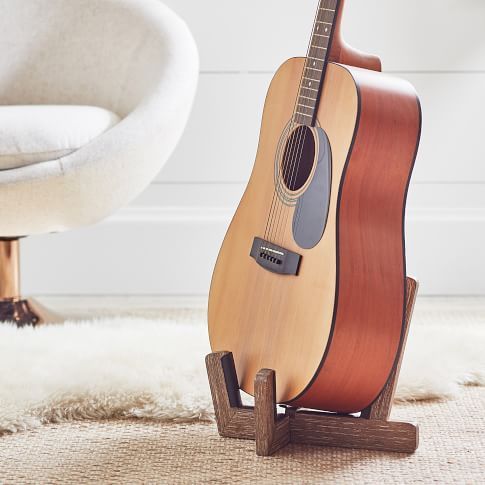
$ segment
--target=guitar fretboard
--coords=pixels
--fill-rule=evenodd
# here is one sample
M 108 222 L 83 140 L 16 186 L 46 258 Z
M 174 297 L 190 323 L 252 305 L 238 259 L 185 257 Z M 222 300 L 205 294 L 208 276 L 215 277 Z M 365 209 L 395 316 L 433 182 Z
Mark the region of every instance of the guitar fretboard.
M 338 12 L 339 0 L 320 0 L 313 31 L 311 42 L 306 60 L 295 112 L 294 117 L 295 122 L 302 125 L 313 126 L 316 121 L 316 116 L 327 63 L 330 52 L 332 36 Z

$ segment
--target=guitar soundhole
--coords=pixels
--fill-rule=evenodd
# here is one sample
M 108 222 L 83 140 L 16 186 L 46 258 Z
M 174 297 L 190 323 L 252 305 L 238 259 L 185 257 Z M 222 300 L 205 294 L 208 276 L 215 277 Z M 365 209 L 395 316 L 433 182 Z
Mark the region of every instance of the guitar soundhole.
M 295 192 L 301 189 L 307 182 L 312 172 L 315 159 L 315 140 L 313 132 L 308 126 L 303 125 L 296 128 L 289 137 L 286 143 L 283 155 L 281 170 L 282 176 L 284 183 L 289 190 Z

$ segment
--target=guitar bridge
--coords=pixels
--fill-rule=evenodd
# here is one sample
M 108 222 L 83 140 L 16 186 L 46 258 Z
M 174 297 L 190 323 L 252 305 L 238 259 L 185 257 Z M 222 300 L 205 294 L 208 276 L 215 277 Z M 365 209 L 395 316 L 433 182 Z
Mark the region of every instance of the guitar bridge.
M 299 268 L 301 259 L 301 255 L 264 240 L 256 237 L 254 239 L 250 254 L 260 266 L 274 273 L 285 275 L 297 275 Z

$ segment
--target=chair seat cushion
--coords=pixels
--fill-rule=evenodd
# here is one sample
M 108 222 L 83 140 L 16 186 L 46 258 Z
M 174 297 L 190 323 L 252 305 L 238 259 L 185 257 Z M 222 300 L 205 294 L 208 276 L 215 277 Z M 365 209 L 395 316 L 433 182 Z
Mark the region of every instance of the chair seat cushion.
M 0 170 L 5 170 L 57 159 L 71 154 L 97 137 L 119 122 L 120 118 L 114 113 L 105 109 L 91 106 L 51 105 L 0 106 Z

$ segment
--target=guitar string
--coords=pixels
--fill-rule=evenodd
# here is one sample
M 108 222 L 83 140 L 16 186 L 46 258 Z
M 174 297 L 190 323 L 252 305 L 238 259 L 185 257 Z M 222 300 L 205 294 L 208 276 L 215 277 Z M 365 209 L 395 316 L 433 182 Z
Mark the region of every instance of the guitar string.
M 280 212 L 277 225 L 275 240 L 280 242 L 281 247 L 283 244 L 287 221 L 287 217 L 284 216 L 291 210 L 291 204 L 288 208 L 288 204 L 284 204 Z M 292 161 L 298 159 L 300 160 L 302 156 L 305 144 L 307 132 L 307 131 L 303 124 L 295 129 L 299 130 L 297 136 L 298 138 L 297 147 L 292 156 Z M 285 184 L 291 193 L 294 181 L 295 169 L 299 163 L 293 162 L 292 165 L 288 184 Z M 288 180 L 287 176 L 284 180 Z
M 265 239 L 276 244 L 276 242 L 274 238 L 280 209 L 282 205 L 281 196 L 281 178 L 285 176 L 285 171 L 289 169 L 283 165 L 280 168 L 280 159 L 284 164 L 285 153 L 291 157 L 295 140 L 291 136 L 296 125 L 292 117 L 292 120 L 289 124 L 285 136 L 285 140 L 281 142 L 277 152 L 276 157 L 274 181 L 275 187 L 273 195 L 274 203 L 272 206 L 271 220 L 267 238 L 265 235 Z
M 287 178 L 291 165 L 285 161 L 290 160 L 295 156 L 299 141 L 298 136 L 293 136 L 295 131 L 299 125 L 295 118 L 297 110 L 299 95 L 303 81 L 303 74 L 300 80 L 300 82 L 298 93 L 294 106 L 291 120 L 286 130 L 285 141 L 282 145 L 281 149 L 281 160 L 280 158 L 280 153 L 277 153 L 276 163 L 278 168 L 275 178 L 276 185 L 274 195 L 276 194 L 276 204 L 274 210 L 269 236 L 269 240 L 277 244 L 276 238 L 281 212 L 285 205 L 284 200 L 281 200 L 282 196 L 282 184 Z M 282 161 L 282 166 L 280 166 L 280 160 Z
M 285 188 L 291 191 L 291 180 L 293 177 L 293 171 L 296 164 L 292 161 L 296 159 L 301 150 L 302 134 L 299 123 L 295 123 L 294 129 L 292 130 L 290 148 L 283 155 L 282 183 L 281 185 L 280 194 L 283 198 L 292 196 L 287 194 Z M 273 239 L 277 245 L 279 242 L 279 230 L 281 226 L 282 215 L 284 214 L 285 210 L 290 202 L 283 199 L 279 205 L 279 206 Z
M 298 131 L 300 127 L 298 123 L 295 123 L 295 127 L 291 135 L 291 146 L 286 155 L 283 152 L 283 170 L 282 177 L 284 186 L 287 186 L 288 177 L 293 170 L 295 164 L 292 164 L 292 160 L 296 158 L 296 156 L 299 151 L 301 143 L 301 131 Z M 281 217 L 288 203 L 283 200 L 280 204 L 273 239 L 276 244 L 278 244 L 279 229 L 281 224 Z M 289 178 L 292 179 L 292 172 Z M 284 193 L 283 197 L 287 195 Z M 291 188 L 291 185 L 287 188 Z
M 311 125 L 304 128 L 304 133 L 303 144 L 300 151 L 296 168 L 293 172 L 290 182 L 290 187 L 296 186 L 300 170 L 301 161 L 303 157 L 306 139 L 309 130 L 311 130 L 314 126 L 314 121 L 316 117 L 316 112 L 318 108 L 316 101 L 315 103 L 313 113 L 313 117 Z M 324 58 L 322 60 L 322 77 L 318 80 L 314 80 L 312 77 L 309 81 L 309 87 L 312 87 L 313 83 L 317 83 L 319 91 L 322 89 L 323 79 L 329 53 L 328 50 L 330 47 L 330 42 L 328 42 Z M 317 14 L 317 21 L 320 17 L 320 10 L 330 9 L 333 5 L 333 0 L 322 0 L 319 4 Z M 283 239 L 281 244 L 284 245 L 286 229 L 288 225 L 288 220 L 292 207 L 287 207 L 285 213 L 283 225 Z M 314 28 L 311 43 L 310 54 L 313 47 L 314 50 L 318 49 L 318 39 L 315 35 L 320 26 L 315 25 Z M 309 63 L 309 57 L 306 58 L 304 74 L 305 75 Z M 332 16 L 332 26 L 334 23 L 337 4 L 335 5 L 334 12 Z M 315 149 L 317 149 L 317 140 L 315 140 Z M 326 18 L 324 13 L 322 19 Z M 313 132 L 310 136 L 314 136 Z
M 278 175 L 278 180 L 275 181 L 276 183 L 270 210 L 270 216 L 266 225 L 265 234 L 265 240 L 270 241 L 273 233 L 274 225 L 278 208 L 281 204 L 280 196 L 278 193 L 278 185 L 280 181 L 280 177 Z M 300 82 L 298 93 L 293 110 L 293 114 L 288 129 L 285 142 L 285 146 L 298 123 L 295 122 L 295 117 L 297 105 L 303 82 L 303 72 Z M 319 2 L 317 12 L 316 12 L 313 24 L 313 31 L 314 31 L 320 10 L 320 0 Z M 307 51 L 307 58 L 311 48 L 312 38 L 310 41 Z M 290 156 L 293 151 L 293 146 L 289 146 L 288 152 Z M 293 143 L 295 140 L 293 137 Z
M 295 126 L 296 126 L 292 114 L 292 118 L 286 129 L 285 140 L 280 142 L 276 155 L 275 171 L 273 183 L 274 181 L 275 186 L 273 194 L 273 199 L 270 214 L 270 221 L 269 228 L 267 229 L 268 235 L 265 230 L 265 239 L 271 242 L 273 231 L 275 227 L 275 222 L 277 217 L 279 205 L 281 202 L 279 192 L 280 188 L 279 184 L 281 175 L 285 175 L 280 172 L 285 169 L 283 165 L 282 170 L 279 164 L 281 152 L 282 153 L 282 161 L 288 148 L 287 144 L 290 139 L 293 144 L 294 140 L 291 136 Z M 292 145 L 290 145 L 289 151 L 292 151 Z
M 277 150 L 274 171 L 278 166 L 278 171 L 274 175 L 273 180 L 274 186 L 273 197 L 269 215 L 265 231 L 264 239 L 270 241 L 275 219 L 277 209 L 279 200 L 278 189 L 279 178 L 280 174 L 279 169 L 279 156 L 283 147 L 283 156 L 289 139 L 294 128 L 294 121 L 292 115 L 292 119 L 286 127 L 285 140 L 280 140 Z
M 268 229 L 268 222 L 265 232 L 265 240 L 268 236 L 268 241 L 269 240 L 273 239 L 273 228 L 276 232 L 278 226 L 278 222 L 275 229 L 274 222 L 276 217 L 276 213 L 281 211 L 285 204 L 281 200 L 280 194 L 278 194 L 278 186 L 276 185 L 273 195 L 272 205 L 270 211 L 271 220 L 269 230 Z M 295 122 L 295 117 L 305 74 L 305 70 L 304 70 L 301 77 L 297 97 L 295 101 L 295 104 L 291 121 L 289 125 L 286 137 L 285 146 L 299 123 Z M 296 154 L 295 151 L 296 136 L 291 139 L 291 144 L 288 150 L 288 156 L 291 157 Z M 319 2 L 313 25 L 313 31 L 314 33 L 320 10 L 321 0 Z M 312 46 L 313 34 L 308 46 L 305 66 Z M 278 171 L 278 177 L 275 177 L 277 185 L 280 181 L 280 174 Z M 286 169 L 286 174 L 288 170 L 288 163 L 287 166 L 283 168 L 282 172 Z M 276 209 L 274 207 L 275 195 L 276 197 Z M 283 181 L 285 178 L 285 173 L 282 173 Z M 283 158 L 285 154 L 283 150 Z
M 303 155 L 307 136 L 308 132 L 308 128 L 303 128 L 304 133 L 302 143 L 299 151 L 298 158 L 298 163 L 294 164 L 296 168 L 292 172 L 290 183 L 290 187 L 293 187 L 294 183 L 296 186 L 296 182 L 298 179 L 298 174 L 300 162 Z M 290 206 L 285 208 L 282 219 L 283 220 L 282 225 L 282 230 L 280 231 L 281 235 L 281 245 L 284 246 L 285 237 L 286 235 L 285 233 L 287 228 L 288 220 L 288 216 L 294 206 Z
M 283 173 L 284 184 L 289 192 L 290 203 L 283 202 L 280 206 L 275 232 L 274 241 L 283 245 L 287 223 L 287 213 L 291 211 L 291 195 L 293 184 L 297 180 L 298 174 L 298 170 L 305 145 L 307 133 L 306 124 L 297 122 L 292 142 L 296 140 L 295 146 L 289 151 L 287 159 L 283 160 L 286 162 L 286 173 Z M 319 0 L 313 25 L 312 34 L 308 47 L 301 79 L 297 96 L 294 114 L 294 120 L 296 116 L 303 116 L 299 109 L 304 81 L 307 81 L 306 73 L 309 69 L 309 55 L 313 46 L 314 35 L 319 17 L 322 3 L 323 0 Z M 288 181 L 288 175 L 290 171 L 290 176 Z
M 312 51 L 315 47 L 315 43 L 314 41 L 316 32 L 318 29 L 317 23 L 320 17 L 321 9 L 326 7 L 325 0 L 321 0 L 318 5 L 316 18 L 311 37 L 309 50 L 306 57 L 303 75 L 305 82 L 305 89 L 313 89 L 314 81 L 319 82 L 316 80 L 306 78 L 307 73 L 310 69 L 310 62 L 309 62 Z M 289 184 L 290 190 L 295 186 L 298 179 L 301 161 L 304 151 L 307 135 L 313 124 L 313 119 L 316 108 L 316 102 L 313 109 L 312 122 L 310 126 L 306 125 L 301 129 L 304 131 L 303 143 L 299 154 L 298 161 L 293 169 Z M 288 218 L 291 211 L 292 207 L 287 207 L 284 215 L 282 243 L 284 246 L 286 228 L 288 224 Z M 308 80 L 308 86 L 306 85 Z
M 299 130 L 299 128 L 307 125 L 298 123 L 294 123 L 291 128 L 290 132 L 291 140 L 291 146 L 286 152 L 287 158 L 283 152 L 283 162 L 285 163 L 282 174 L 285 185 L 291 191 L 293 184 L 296 166 L 299 166 L 305 143 L 308 130 L 304 129 Z M 308 66 L 308 58 L 313 46 L 313 40 L 317 22 L 320 14 L 321 5 L 323 0 L 319 1 L 313 25 L 312 34 L 308 48 L 303 71 L 294 110 L 293 121 L 297 112 L 304 80 Z M 285 201 L 279 203 L 276 227 L 275 228 L 275 235 L 271 238 L 278 243 L 279 237 L 278 230 L 281 225 L 282 215 L 289 210 Z M 288 185 L 288 172 L 291 172 L 289 183 Z M 298 160 L 297 164 L 292 160 Z M 285 223 L 282 228 L 285 229 Z M 293 127 L 297 125 L 296 129 Z M 299 175 L 297 171 L 296 176 Z
M 269 228 L 267 223 L 264 240 L 276 242 L 274 238 L 277 227 L 277 220 L 281 207 L 285 204 L 281 200 L 281 187 L 280 183 L 282 178 L 285 179 L 285 171 L 288 172 L 288 165 L 286 166 L 280 167 L 279 162 L 280 161 L 279 154 L 277 151 L 276 156 L 275 170 L 278 169 L 274 177 L 275 188 L 273 192 L 273 198 L 270 211 L 269 224 Z M 286 152 L 288 157 L 292 157 L 295 147 L 295 137 L 292 137 L 293 132 L 298 124 L 295 120 L 295 116 L 299 99 L 299 95 L 303 82 L 303 77 L 304 73 L 303 72 L 300 80 L 298 92 L 293 109 L 291 120 L 287 126 L 284 142 L 280 141 L 282 152 L 282 162 Z M 314 21 L 314 26 L 317 20 L 319 11 L 317 10 Z M 311 39 L 307 50 L 307 54 L 311 47 Z M 290 141 L 290 145 L 287 146 L 288 141 Z
M 324 76 L 328 63 L 328 59 L 330 54 L 329 50 L 331 49 L 331 38 L 335 24 L 339 4 L 338 0 L 325 0 L 321 6 L 321 8 L 333 10 L 333 14 L 331 16 L 331 21 L 332 27 L 329 33 L 325 56 L 322 62 L 322 75 L 319 84 L 320 94 L 323 90 Z M 292 229 L 297 230 L 301 219 L 301 210 L 295 209 L 296 213 L 292 223 Z M 316 118 L 319 106 L 316 104 L 314 113 L 315 125 L 317 125 Z M 319 144 L 318 135 L 315 138 L 315 148 L 317 149 Z M 290 211 L 287 211 L 287 217 L 284 224 L 287 225 L 287 221 Z M 328 29 L 322 32 L 322 35 L 328 31 Z M 325 13 L 322 18 L 326 20 Z M 314 44 L 316 48 L 319 46 Z M 316 30 L 314 33 L 318 30 L 318 26 Z M 299 173 L 299 166 L 297 170 Z
M 290 190 L 294 188 L 298 179 L 301 162 L 309 129 L 313 126 L 313 119 L 310 126 L 304 125 L 300 131 L 300 136 L 303 136 L 303 142 L 301 145 L 298 156 L 294 159 L 297 160 L 292 168 L 292 173 L 290 178 L 289 187 Z M 286 230 L 288 226 L 288 218 L 293 206 L 285 207 L 282 215 L 283 219 L 282 228 L 279 232 L 282 236 L 281 245 L 284 245 Z M 303 76 L 309 83 L 309 88 L 312 88 L 314 80 L 320 88 L 320 81 L 312 79 L 314 78 L 309 79 L 306 77 L 309 63 L 309 58 L 307 54 Z M 330 6 L 325 3 L 327 0 L 323 0 L 319 3 L 318 7 L 316 19 L 320 19 L 320 11 Z M 314 49 L 319 46 L 314 42 L 316 30 L 319 28 L 316 24 L 314 28 L 309 51 L 310 54 L 312 49 Z M 278 225 L 280 226 L 281 216 L 278 221 Z M 276 239 L 279 240 L 281 236 L 277 235 Z M 314 113 L 315 115 L 316 104 L 314 107 Z M 325 66 L 325 57 L 323 63 Z
M 283 159 L 282 176 L 286 186 L 291 190 L 298 177 L 302 156 L 305 145 L 308 129 L 298 129 L 302 126 L 309 126 L 304 124 L 295 123 L 295 116 L 293 116 L 292 122 L 289 126 L 286 144 L 290 138 L 290 147 L 285 147 L 283 154 Z M 277 199 L 276 210 L 274 202 L 277 192 L 275 189 L 270 212 L 271 216 L 269 225 L 270 231 L 270 239 L 277 243 L 279 239 L 279 229 L 281 225 L 282 215 L 284 215 L 283 232 L 283 241 L 288 218 L 291 208 L 288 208 L 288 204 L 278 196 Z M 300 82 L 300 88 L 295 104 L 294 114 L 299 103 L 302 86 L 308 66 L 308 56 L 312 48 L 319 47 L 313 42 L 315 35 L 312 35 L 308 50 L 303 73 Z M 325 0 L 320 0 L 314 22 L 313 34 L 315 34 L 317 29 L 316 24 L 319 18 L 321 10 L 329 7 Z M 326 63 L 327 53 L 322 61 L 324 69 Z M 291 171 L 290 180 L 289 184 L 287 184 L 289 171 Z M 276 182 L 280 184 L 280 176 Z M 265 240 L 266 238 L 267 229 L 265 229 Z M 333 10 L 336 14 L 336 6 Z M 296 129 L 294 125 L 299 125 Z M 313 78 L 309 81 L 314 82 Z M 315 80 L 321 84 L 321 81 Z M 276 219 L 276 225 L 273 223 Z M 331 17 L 335 18 L 335 14 Z M 309 127 L 313 127 L 313 123 Z

